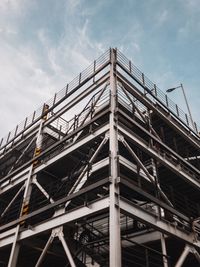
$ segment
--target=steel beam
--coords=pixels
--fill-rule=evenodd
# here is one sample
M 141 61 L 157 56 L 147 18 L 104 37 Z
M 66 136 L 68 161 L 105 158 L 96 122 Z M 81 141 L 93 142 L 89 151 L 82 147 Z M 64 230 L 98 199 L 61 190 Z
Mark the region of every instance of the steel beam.
M 161 245 L 163 257 L 163 265 L 164 267 L 168 267 L 168 265 L 167 252 L 165 239 L 165 235 L 161 233 L 160 236 L 161 241 Z
M 33 162 L 30 167 L 28 177 L 25 184 L 24 189 L 23 200 L 20 213 L 20 217 L 22 217 L 24 215 L 29 213 L 29 204 L 31 196 L 32 190 L 32 182 L 33 178 L 37 175 L 32 176 L 32 174 L 34 167 L 34 162 Z M 9 260 L 8 267 L 16 267 L 17 265 L 17 260 L 19 252 L 20 245 L 18 242 L 19 233 L 21 225 L 21 224 L 25 223 L 23 222 L 17 225 L 14 240 L 12 246 L 10 255 Z M 43 136 L 42 135 L 42 129 L 43 123 L 45 119 L 43 117 L 40 122 L 40 124 L 36 140 L 36 148 L 33 157 L 34 157 L 36 153 L 36 149 L 41 149 Z
M 118 71 L 117 73 L 117 78 L 126 90 L 136 97 L 141 103 L 147 107 L 155 112 L 159 116 L 169 125 L 174 129 L 186 140 L 187 140 L 198 149 L 199 149 L 200 144 L 196 137 L 194 137 L 189 133 L 191 132 L 187 130 L 183 127 L 180 127 L 181 123 L 181 122 L 174 118 L 174 120 L 170 120 L 169 116 L 166 116 L 167 112 L 164 113 L 164 108 L 162 107 L 163 112 L 157 107 L 158 103 L 156 105 L 149 100 L 149 99 L 139 92 L 140 91 L 121 74 Z M 125 69 L 124 70 L 130 75 Z
M 200 255 L 194 247 L 187 244 L 186 244 L 183 251 L 178 260 L 175 266 L 176 267 L 182 267 L 185 260 L 189 253 L 192 253 L 195 257 L 199 264 L 200 262 Z
M 153 134 L 149 131 L 146 129 L 132 118 L 125 113 L 121 110 L 118 110 L 119 114 L 126 118 L 126 120 L 133 124 L 137 127 L 142 131 L 145 132 L 143 133 L 149 137 L 149 139 L 153 140 L 160 145 L 160 147 L 164 148 L 166 152 L 171 154 L 171 155 L 179 160 L 185 165 L 195 172 L 196 174 L 200 175 L 200 170 L 193 165 L 180 155 L 177 153 L 163 142 L 163 141 L 154 134 Z
M 79 88 L 85 84 L 99 73 L 105 68 L 109 65 L 110 62 L 108 58 L 108 61 L 106 62 L 100 67 L 96 70 L 88 77 L 87 77 L 77 85 L 74 89 L 70 90 L 70 92 L 64 96 L 58 101 L 52 105 L 49 109 L 49 113 L 51 111 L 58 106 L 65 100 L 70 96 L 74 94 Z M 24 132 L 25 132 L 34 125 L 41 119 L 42 119 L 43 115 L 41 114 L 42 115 L 38 117 L 35 121 L 33 117 L 32 123 L 29 124 L 26 128 L 21 131 L 13 138 L 6 144 L 1 147 L 1 149 L 2 149 L 8 145 L 12 142 L 13 142 L 15 138 L 19 137 L 20 135 L 23 136 Z M 105 77 L 107 73 L 106 74 L 102 74 L 101 78 L 102 77 Z M 95 83 L 93 79 L 93 84 L 95 84 L 98 80 Z
M 109 184 L 109 177 L 102 179 L 97 182 L 86 187 L 82 189 L 77 192 L 70 195 L 62 198 L 58 200 L 54 203 L 51 203 L 43 207 L 38 209 L 23 217 L 8 223 L 9 224 L 7 224 L 0 226 L 0 232 L 2 232 L 13 227 L 17 224 L 34 217 L 35 216 L 42 214 L 43 212 L 51 210 L 60 206 L 63 206 L 67 201 L 71 200 L 88 193 L 94 190 L 95 189 L 103 186 Z
M 6 207 L 3 211 L 0 216 L 2 218 L 9 209 L 19 195 L 25 187 L 25 185 L 22 185 L 22 186 L 15 195 Z
M 110 92 L 109 106 L 105 103 L 95 110 L 94 116 L 89 117 L 91 110 L 84 109 L 86 116 L 79 128 L 74 128 L 62 135 L 62 140 L 57 140 L 39 155 L 16 169 L 12 167 L 7 176 L 2 178 L 0 182 L 0 195 L 20 184 L 24 187 L 24 203 L 29 204 L 31 192 L 31 185 L 34 181 L 39 190 L 51 201 L 47 205 L 8 223 L 0 226 L 0 249 L 12 244 L 12 247 L 8 267 L 16 267 L 19 248 L 23 240 L 31 240 L 34 236 L 51 231 L 51 235 L 35 267 L 40 266 L 49 247 L 55 237 L 59 238 L 69 261 L 71 267 L 76 266 L 63 234 L 63 225 L 81 223 L 87 219 L 92 222 L 99 216 L 105 216 L 109 219 L 108 228 L 110 246 L 105 245 L 104 249 L 109 250 L 109 267 L 122 267 L 121 251 L 128 246 L 128 241 L 121 238 L 120 227 L 125 234 L 122 222 L 120 226 L 120 214 L 126 215 L 144 223 L 155 230 L 142 235 L 133 233 L 130 236 L 130 240 L 143 243 L 160 239 L 162 251 L 164 267 L 168 267 L 166 246 L 164 236 L 172 236 L 184 242 L 186 246 L 175 267 L 180 267 L 189 253 L 193 253 L 199 263 L 200 258 L 199 251 L 200 243 L 189 218 L 174 208 L 161 189 L 154 170 L 153 176 L 135 153 L 132 145 L 137 147 L 151 158 L 178 176 L 185 184 L 192 185 L 196 191 L 200 189 L 200 171 L 171 149 L 161 140 L 151 125 L 149 120 L 134 103 L 134 97 L 143 104 L 147 113 L 151 110 L 171 129 L 178 134 L 180 138 L 196 149 L 200 148 L 199 138 L 163 104 L 140 82 L 132 83 L 120 73 L 121 68 L 131 77 L 135 78 L 117 61 L 116 50 L 110 49 L 110 59 L 95 72 L 95 63 L 93 73 L 81 83 L 81 74 L 79 78 L 79 84 L 67 94 L 67 87 L 63 97 L 56 101 L 56 94 L 51 107 L 52 114 L 39 128 L 41 132 L 51 129 L 51 125 L 64 113 L 68 112 L 95 91 L 100 90 L 93 99 L 97 102 L 104 90 L 103 86 L 109 84 Z M 90 167 L 88 175 L 98 170 L 104 171 L 103 167 L 109 170 L 109 178 L 102 178 L 82 189 L 82 185 L 87 179 L 88 166 L 81 168 L 82 172 L 67 196 L 54 202 L 54 201 L 36 179 L 36 175 L 44 171 L 48 172 L 48 169 L 65 157 L 70 157 L 73 152 L 92 145 L 97 140 L 100 145 L 89 161 Z M 129 188 L 130 192 L 135 192 L 156 205 L 160 214 L 151 212 L 120 196 L 120 188 L 124 189 Z M 87 205 L 68 210 L 65 209 L 65 204 L 91 193 L 91 197 L 104 185 L 109 188 L 109 196 L 87 203 Z M 118 107 L 118 98 L 117 85 L 118 81 L 126 96 L 135 108 L 137 119 L 133 119 Z M 33 119 L 32 129 L 27 127 L 24 131 L 24 140 L 19 136 L 14 146 L 8 145 L 9 154 L 12 149 L 25 146 L 31 138 L 36 138 L 35 134 L 38 129 L 37 121 Z M 54 209 L 56 211 L 52 217 L 32 225 L 28 228 L 20 227 L 23 222 L 30 222 L 32 218 Z M 109 156 L 95 163 L 97 154 L 109 139 Z M 149 185 L 150 189 L 147 193 L 130 181 L 136 175 L 145 181 L 145 185 Z M 119 155 L 118 143 L 121 139 L 127 148 L 123 150 L 129 159 L 129 151 L 137 165 Z M 180 224 L 167 222 L 161 213 L 163 211 L 172 213 L 174 218 L 180 220 Z M 129 176 L 120 178 L 119 165 L 128 168 L 127 172 Z M 3 212 L 3 216 L 22 190 L 20 189 Z M 160 192 L 155 198 L 150 192 L 156 185 Z M 164 152 L 163 154 L 151 145 L 155 142 L 159 144 Z M 146 136 L 148 141 L 138 136 L 134 126 Z M 39 165 L 30 170 L 34 160 L 41 160 Z M 22 154 L 17 162 L 19 162 L 24 153 L 29 149 L 31 142 L 25 149 L 21 149 Z M 101 69 L 105 72 L 98 74 L 99 79 L 91 81 Z M 92 127 L 97 121 L 99 129 L 93 131 Z M 125 126 L 128 119 L 127 125 L 133 123 L 132 131 Z M 106 123 L 101 126 L 99 122 L 103 121 L 106 116 Z M 37 139 L 37 146 L 41 146 L 41 140 Z M 53 114 L 54 103 L 57 108 Z M 59 154 L 53 154 L 50 160 L 52 151 Z M 185 225 L 181 228 L 182 219 Z M 63 146 L 63 150 L 59 151 L 60 146 Z M 55 127 L 54 132 L 58 133 Z M 53 139 L 48 135 L 49 140 Z M 146 129 L 144 123 L 148 125 Z M 105 136 L 105 140 L 100 138 Z M 124 143 L 123 138 L 127 138 Z M 162 195 L 161 200 L 158 196 Z
M 14 163 L 10 170 L 9 169 L 8 176 L 10 174 L 18 162 L 19 162 L 26 152 L 31 146 L 34 140 L 36 140 L 36 136 L 33 137 L 33 138 L 27 146 L 22 152 L 20 156 L 18 158 Z
M 8 180 L 1 183 L 1 180 L 0 183 L 0 195 L 13 188 L 19 184 L 25 181 L 28 177 L 30 167 L 27 167 L 26 169 L 15 175 Z
M 200 265 L 200 254 L 199 253 L 195 248 L 191 247 L 191 251 L 194 255 Z
M 79 127 L 81 127 L 87 119 L 89 115 L 90 115 L 92 111 L 93 105 L 95 106 L 98 102 L 105 91 L 108 85 L 107 82 L 106 85 L 102 88 L 104 89 L 101 89 L 99 93 L 98 94 L 98 95 L 90 109 L 87 113 L 85 117 L 81 123 Z
M 71 266 L 72 267 L 76 267 L 75 263 L 70 251 L 68 246 L 65 240 L 63 232 L 60 232 L 58 235 L 58 237 L 61 242 L 63 247 L 68 259 Z
M 75 263 L 70 251 L 66 242 L 64 238 L 63 229 L 63 227 L 59 227 L 57 228 L 52 230 L 52 232 L 41 254 L 35 266 L 36 267 L 42 266 L 41 265 L 42 261 L 43 261 L 46 254 L 55 237 L 58 237 L 62 244 L 64 250 L 69 261 L 71 267 L 76 267 Z
M 20 247 L 20 243 L 19 245 L 18 240 L 20 228 L 21 225 L 19 223 L 16 228 L 15 234 L 13 239 L 12 246 L 9 259 L 8 266 L 9 267 L 16 267 L 17 265 L 17 260 L 19 252 Z M 31 165 L 29 169 L 28 179 L 27 179 L 24 191 L 22 207 L 21 206 L 20 217 L 22 216 L 23 209 L 23 206 L 27 198 L 30 191 L 31 182 L 31 178 L 33 167 L 33 165 Z
M 41 233 L 55 228 L 80 219 L 91 215 L 94 214 L 108 210 L 109 206 L 109 198 L 103 198 L 91 203 L 87 205 L 89 206 L 84 206 L 60 215 L 56 217 L 51 218 L 46 221 L 40 223 L 30 229 L 25 229 L 21 231 L 18 237 L 18 241 L 20 241 L 27 238 L 30 238 L 36 235 Z M 4 247 L 5 246 L 13 243 L 15 231 L 15 228 L 11 230 L 9 230 L 0 234 L 0 247 Z
M 176 267 L 181 267 L 183 264 L 186 258 L 190 252 L 190 248 L 187 244 L 184 248 L 184 249 L 175 266 Z
M 33 174 L 36 174 L 44 170 L 49 166 L 59 160 L 66 156 L 87 143 L 93 140 L 97 137 L 103 134 L 109 130 L 109 125 L 105 125 L 99 129 L 95 131 L 90 135 L 87 136 L 79 141 L 76 142 L 69 146 L 63 151 L 62 152 L 46 162 L 37 167 L 33 170 Z M 24 170 L 10 178 L 9 180 L 5 181 L 1 184 L 0 185 L 0 194 L 3 193 L 4 193 L 8 190 L 9 190 L 18 184 L 24 181 L 28 178 L 28 171 L 30 167 L 29 167 Z
M 156 215 L 151 213 L 137 205 L 131 202 L 131 203 L 127 200 L 121 198 L 120 201 L 120 206 L 121 212 L 130 216 L 136 218 L 141 221 L 148 225 L 150 225 L 154 228 L 167 235 L 170 235 L 182 240 L 182 241 L 198 248 L 200 248 L 200 241 L 195 241 L 194 238 L 195 238 L 193 233 L 187 233 L 183 230 L 178 229 L 175 225 L 171 224 L 167 221 L 161 220 Z
M 94 132 L 90 135 L 89 135 L 85 138 L 82 139 L 71 145 L 70 145 L 63 151 L 54 157 L 43 164 L 42 164 L 36 168 L 35 169 L 33 173 L 37 173 L 51 165 L 62 158 L 79 148 L 85 144 L 93 140 L 97 137 L 103 134 L 109 130 L 109 125 L 104 125 L 104 126 Z
M 41 265 L 42 261 L 43 261 L 46 254 L 48 250 L 54 239 L 54 236 L 51 234 L 43 250 L 42 251 L 42 252 L 35 266 L 36 267 L 42 266 Z
M 111 181 L 109 193 L 110 200 L 109 219 L 109 266 L 111 267 L 115 266 L 116 267 L 121 267 L 122 262 L 121 257 L 121 246 L 120 223 L 120 215 L 119 202 L 118 204 L 119 198 L 119 186 L 117 182 L 118 177 L 119 173 L 118 168 L 118 138 L 116 117 L 117 99 L 117 88 L 115 72 L 116 62 L 116 50 L 112 49 L 111 52 L 111 58 L 110 81 L 110 103 L 111 109 L 109 125 L 110 126 L 109 135 L 110 164 L 110 171 Z
M 88 166 L 85 166 L 85 167 L 77 179 L 77 180 L 73 186 L 68 193 L 69 196 L 71 194 L 76 191 L 74 190 L 79 190 L 81 188 L 80 185 L 80 184 L 84 177 L 86 172 L 87 172 L 88 168 Z M 88 164 L 92 164 L 93 162 L 94 161 L 101 150 L 106 143 L 108 139 L 108 138 L 109 137 L 105 136 L 92 156 L 89 161 Z M 67 206 L 69 202 L 67 202 L 65 206 Z
M 68 103 L 58 111 L 54 115 L 54 116 L 48 119 L 44 125 L 46 126 L 51 123 L 56 119 L 62 115 L 67 111 L 77 104 L 78 103 L 83 99 L 88 96 L 91 92 L 93 92 L 100 86 L 108 81 L 109 77 L 109 73 L 105 74 L 107 75 L 104 75 L 94 83 L 77 96 L 76 96 Z
M 174 164 L 165 157 L 158 153 L 133 134 L 129 133 L 126 129 L 120 126 L 118 128 L 121 133 L 121 134 L 126 136 L 133 142 L 141 148 L 142 148 L 143 151 L 145 151 L 154 158 L 161 162 L 164 165 L 170 169 L 179 176 L 183 178 L 197 188 L 200 189 L 200 182 L 196 180 L 185 172 L 178 168 L 178 166 Z
M 33 184 L 35 184 L 43 195 L 48 199 L 49 199 L 50 203 L 54 203 L 54 201 L 47 192 L 41 185 L 38 181 L 36 177 L 34 177 L 33 182 Z
M 147 177 L 154 186 L 156 185 L 155 177 L 152 176 L 148 171 L 144 165 L 133 150 L 130 146 L 124 139 L 124 138 L 121 137 L 121 140 L 124 145 L 128 150 L 133 157 L 136 162 L 146 175 Z M 158 185 L 160 184 L 157 184 L 157 188 L 159 191 L 161 195 L 170 206 L 173 206 L 171 202 L 162 190 L 160 186 Z
M 12 241 L 12 245 L 10 254 L 9 258 L 8 267 L 15 267 L 17 266 L 17 262 L 20 248 L 20 243 L 19 245 L 18 240 L 20 225 L 18 225 L 15 229 L 14 236 Z
M 33 161 L 33 159 L 27 162 L 23 165 L 17 169 L 12 172 L 12 174 L 8 175 L 3 178 L 2 178 L 0 182 L 3 183 L 6 181 L 10 180 L 12 177 L 22 171 L 33 163 L 34 160 L 37 160 L 42 158 L 45 154 L 49 153 L 53 150 L 57 148 L 58 146 L 63 144 L 68 140 L 81 131 L 86 127 L 90 125 L 95 122 L 95 121 L 109 112 L 109 107 L 107 110 L 101 111 L 103 112 L 99 114 L 93 118 L 89 121 L 84 124 L 83 126 L 79 127 L 71 133 L 70 133 L 46 149 L 44 150 L 46 151 L 41 152 L 41 154 L 35 157 Z M 94 136 L 97 131 L 101 129 L 99 129 L 97 130 L 90 135 Z M 67 148 L 72 145 L 75 143 L 73 143 L 69 145 L 68 144 Z M 101 126 L 104 127 L 102 126 L 106 126 L 105 124 Z

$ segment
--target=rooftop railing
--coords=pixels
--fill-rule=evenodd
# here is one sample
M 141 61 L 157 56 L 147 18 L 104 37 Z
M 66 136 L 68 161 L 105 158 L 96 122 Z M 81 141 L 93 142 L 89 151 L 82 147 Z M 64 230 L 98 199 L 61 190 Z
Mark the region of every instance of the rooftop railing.
M 4 151 L 16 141 L 23 137 L 23 133 L 32 127 L 42 118 L 44 111 L 44 105 L 48 105 L 49 118 L 53 113 L 50 112 L 61 103 L 69 96 L 75 91 L 97 74 L 101 70 L 110 63 L 111 53 L 111 49 L 109 49 L 96 60 L 88 67 L 77 76 L 68 84 L 62 89 L 54 95 L 51 99 L 41 106 L 23 121 L 19 124 L 11 131 L 4 137 L 0 141 L 0 154 L 3 154 Z M 164 108 L 166 107 L 172 115 L 173 114 L 181 122 L 183 126 L 188 128 L 194 135 L 198 136 L 198 132 L 200 128 L 194 123 L 196 129 L 194 130 L 190 119 L 186 113 L 181 109 L 161 90 L 153 83 L 127 58 L 117 49 L 117 63 L 125 69 L 127 73 L 131 75 L 136 82 L 141 85 L 141 89 L 146 97 L 152 101 L 157 104 L 161 103 Z
M 68 84 L 57 93 L 55 93 L 54 97 L 49 100 L 44 104 L 49 106 L 48 111 L 52 110 L 62 102 L 77 89 L 90 79 L 97 73 L 105 66 L 110 62 L 110 50 L 108 50 L 103 54 L 88 67 L 77 76 Z M 11 131 L 4 137 L 0 140 L 0 154 L 1 154 L 4 148 L 10 144 L 15 140 L 21 137 L 23 133 L 41 119 L 43 115 L 44 105 L 42 105 L 23 121 L 19 124 Z
M 182 124 L 190 129 L 196 135 L 197 135 L 200 128 L 200 127 L 198 127 L 196 123 L 194 123 L 195 127 L 193 130 L 193 126 L 191 121 L 187 114 L 181 109 L 161 90 L 152 82 L 150 81 L 148 77 L 147 77 L 127 58 L 118 50 L 117 51 L 117 61 L 126 71 L 128 73 L 132 76 L 137 83 L 141 85 L 141 88 L 140 88 L 147 98 L 148 98 L 154 103 L 160 103 L 169 110 L 170 114 L 171 113 L 182 122 Z

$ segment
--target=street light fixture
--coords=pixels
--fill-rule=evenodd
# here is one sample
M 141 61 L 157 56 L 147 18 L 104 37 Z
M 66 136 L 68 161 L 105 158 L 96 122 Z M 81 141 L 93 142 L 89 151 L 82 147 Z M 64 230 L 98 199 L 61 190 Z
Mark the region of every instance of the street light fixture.
M 185 91 L 183 86 L 181 82 L 180 86 L 175 87 L 167 89 L 166 92 L 169 93 L 179 88 L 183 89 L 182 90 L 182 91 L 184 98 L 187 108 L 190 118 L 194 131 L 196 132 L 196 129 L 192 116 L 189 106 Z

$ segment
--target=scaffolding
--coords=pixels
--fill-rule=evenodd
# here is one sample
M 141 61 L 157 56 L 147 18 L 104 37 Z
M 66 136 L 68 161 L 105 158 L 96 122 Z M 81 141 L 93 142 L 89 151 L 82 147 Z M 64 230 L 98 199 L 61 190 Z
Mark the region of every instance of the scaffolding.
M 41 107 L 28 117 L 4 138 L 0 142 L 0 266 L 17 267 L 31 266 L 112 267 L 127 267 L 132 266 L 143 267 L 192 267 L 200 265 L 200 140 L 197 125 L 192 125 L 187 115 L 117 49 L 111 48 L 102 55 Z

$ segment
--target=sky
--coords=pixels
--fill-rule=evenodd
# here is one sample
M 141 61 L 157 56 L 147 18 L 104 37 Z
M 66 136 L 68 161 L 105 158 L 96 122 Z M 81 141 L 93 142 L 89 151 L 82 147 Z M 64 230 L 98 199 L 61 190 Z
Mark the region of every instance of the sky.
M 74 78 L 79 72 L 83 70 L 95 59 L 110 47 L 116 47 L 123 53 L 156 84 L 162 90 L 183 84 L 186 92 L 194 120 L 200 125 L 199 107 L 200 103 L 200 77 L 199 73 L 200 67 L 200 0 L 0 0 L 0 137 L 4 136 L 26 117 Z M 186 111 L 182 93 L 178 89 L 170 94 L 170 98 Z

